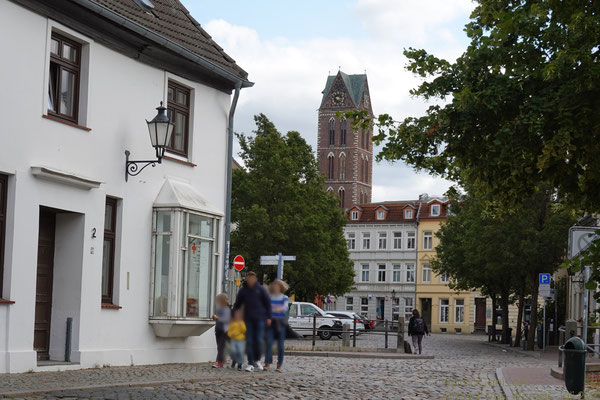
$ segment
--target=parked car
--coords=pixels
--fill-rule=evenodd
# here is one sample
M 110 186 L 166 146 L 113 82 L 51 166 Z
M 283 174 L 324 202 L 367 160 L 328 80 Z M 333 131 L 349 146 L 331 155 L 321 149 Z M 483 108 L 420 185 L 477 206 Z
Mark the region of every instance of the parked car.
M 320 308 L 312 303 L 302 302 L 292 302 L 290 305 L 288 323 L 293 330 L 303 336 L 311 336 L 313 331 L 314 315 L 316 315 L 316 326 L 318 336 L 323 340 L 329 340 L 333 335 L 340 336 L 342 329 L 342 323 L 340 319 L 328 314 Z
M 357 326 L 357 330 L 363 331 L 371 329 L 370 325 L 370 321 L 366 320 L 365 318 L 354 312 L 348 311 L 328 311 L 328 313 L 336 317 L 340 318 L 343 324 L 350 323 L 352 330 L 354 321 L 356 318 Z

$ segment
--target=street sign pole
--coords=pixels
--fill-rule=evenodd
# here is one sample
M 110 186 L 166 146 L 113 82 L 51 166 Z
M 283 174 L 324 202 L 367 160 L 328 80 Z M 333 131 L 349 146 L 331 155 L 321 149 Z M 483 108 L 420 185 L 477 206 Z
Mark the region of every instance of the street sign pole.
M 277 275 L 277 279 L 282 280 L 283 278 L 283 259 L 281 251 L 279 254 L 278 252 L 278 256 Z
M 583 328 L 582 337 L 585 345 L 587 346 L 588 314 L 588 306 L 589 308 L 588 302 L 589 292 L 587 288 L 587 283 L 589 279 L 590 271 L 590 267 L 586 266 L 584 270 L 584 297 Z
M 546 342 L 546 310 L 547 300 L 548 299 L 544 298 L 543 318 L 543 329 L 542 336 L 543 334 L 542 347 L 542 352 L 545 352 Z

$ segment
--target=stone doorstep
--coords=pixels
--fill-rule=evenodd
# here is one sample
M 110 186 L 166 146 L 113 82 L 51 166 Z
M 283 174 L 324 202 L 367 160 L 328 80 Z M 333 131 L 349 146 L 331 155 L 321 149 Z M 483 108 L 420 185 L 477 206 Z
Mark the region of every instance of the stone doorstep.
M 351 352 L 329 351 L 331 352 L 323 351 L 286 351 L 284 355 L 295 356 L 320 357 L 357 358 L 382 359 L 402 359 L 406 360 L 423 359 L 434 359 L 434 355 L 414 355 L 402 353 L 365 352 Z
M 43 389 L 35 390 L 0 392 L 0 399 L 7 398 L 16 398 L 34 396 L 48 393 L 69 392 L 75 391 L 101 389 L 129 387 L 153 387 L 165 385 L 188 383 L 199 384 L 210 384 L 223 381 L 242 381 L 248 379 L 265 379 L 273 377 L 286 376 L 297 376 L 301 373 L 288 373 L 270 374 L 252 373 L 240 372 L 240 376 L 232 376 L 201 378 L 192 378 L 152 381 L 128 383 L 123 383 L 101 384 L 93 385 Z
M 564 380 L 564 371 L 562 367 L 552 367 L 551 370 L 551 375 L 558 379 Z M 596 363 L 586 363 L 586 373 L 596 373 L 600 372 L 600 364 Z

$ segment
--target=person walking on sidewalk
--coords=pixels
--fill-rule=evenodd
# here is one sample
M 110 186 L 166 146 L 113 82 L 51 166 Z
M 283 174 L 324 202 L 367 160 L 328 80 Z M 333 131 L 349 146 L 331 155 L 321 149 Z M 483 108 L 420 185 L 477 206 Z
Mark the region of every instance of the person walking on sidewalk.
M 265 332 L 265 324 L 268 328 L 271 324 L 271 304 L 269 295 L 267 291 L 262 285 L 258 284 L 256 274 L 251 271 L 246 274 L 245 281 L 242 287 L 239 291 L 233 309 L 234 312 L 244 307 L 244 320 L 247 328 L 246 332 L 248 365 L 245 371 L 252 372 L 256 367 L 259 371 L 264 369 L 260 361 L 262 354 L 262 349 Z
M 215 328 L 215 332 L 217 347 L 217 355 L 216 362 L 213 366 L 213 368 L 222 368 L 226 357 L 225 350 L 227 338 L 227 331 L 231 316 L 231 311 L 228 305 L 228 297 L 226 293 L 220 293 L 216 298 L 217 309 L 215 314 L 211 318 L 216 321 Z
M 413 309 L 412 316 L 409 321 L 408 330 L 408 335 L 412 337 L 413 351 L 416 355 L 418 349 L 418 354 L 422 354 L 422 340 L 424 335 L 429 335 L 428 327 L 423 319 L 420 315 L 418 309 Z
M 289 288 L 287 283 L 281 280 L 276 280 L 270 285 L 271 297 L 270 295 L 272 320 L 271 326 L 267 328 L 265 359 L 265 364 L 264 369 L 268 371 L 273 361 L 273 342 L 275 337 L 277 339 L 278 355 L 276 372 L 282 372 L 282 367 L 284 356 L 284 346 L 286 335 L 287 317 L 289 298 L 284 294 Z
M 231 342 L 230 355 L 232 359 L 232 368 L 236 368 L 241 372 L 244 359 L 243 361 L 245 350 L 246 339 L 245 335 L 246 329 L 241 310 L 238 310 L 233 313 L 233 318 L 229 326 L 227 333 Z

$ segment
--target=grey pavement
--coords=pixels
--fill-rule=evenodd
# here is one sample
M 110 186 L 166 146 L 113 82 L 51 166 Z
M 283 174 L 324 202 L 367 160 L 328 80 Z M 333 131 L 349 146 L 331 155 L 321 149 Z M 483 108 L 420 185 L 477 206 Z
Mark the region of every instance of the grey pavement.
M 28 400 L 37 399 L 213 399 L 221 398 L 234 399 L 308 399 L 338 397 L 364 399 L 506 399 L 496 377 L 496 368 L 550 368 L 551 361 L 538 359 L 484 344 L 487 337 L 470 335 L 450 335 L 438 334 L 424 338 L 425 354 L 435 355 L 435 359 L 413 359 L 409 360 L 308 357 L 286 357 L 283 374 L 272 372 L 245 373 L 229 369 L 214 370 L 208 364 L 193 364 L 108 368 L 92 370 L 12 375 L 0 375 L 0 393 L 9 390 L 32 390 L 41 386 L 56 388 L 47 393 L 24 397 Z M 362 348 L 380 346 L 382 338 L 363 335 L 358 340 Z M 559 399 L 560 391 L 556 386 L 547 397 L 526 397 L 531 398 Z M 287 342 L 292 347 L 308 346 L 310 342 L 302 340 Z M 70 387 L 104 385 L 100 388 L 70 391 Z M 319 341 L 321 346 L 337 346 L 333 340 L 329 342 Z M 130 386 L 114 387 L 118 384 Z M 539 394 L 544 395 L 544 387 Z

